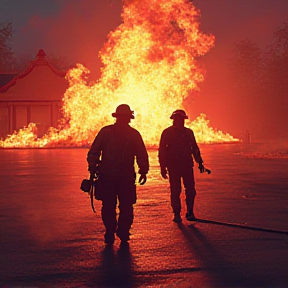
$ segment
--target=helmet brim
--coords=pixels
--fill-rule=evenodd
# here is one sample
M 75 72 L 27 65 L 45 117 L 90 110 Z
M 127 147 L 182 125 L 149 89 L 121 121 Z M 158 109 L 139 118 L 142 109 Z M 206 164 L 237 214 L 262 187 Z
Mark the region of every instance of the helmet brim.
M 188 118 L 187 114 L 186 116 L 182 115 L 173 115 L 169 118 L 172 119 L 179 118 L 188 119 Z
M 114 112 L 116 113 L 112 113 L 112 116 L 116 118 L 119 117 L 123 116 L 128 117 L 130 117 L 130 119 L 135 119 L 134 115 L 132 114 L 126 114 L 118 113 Z

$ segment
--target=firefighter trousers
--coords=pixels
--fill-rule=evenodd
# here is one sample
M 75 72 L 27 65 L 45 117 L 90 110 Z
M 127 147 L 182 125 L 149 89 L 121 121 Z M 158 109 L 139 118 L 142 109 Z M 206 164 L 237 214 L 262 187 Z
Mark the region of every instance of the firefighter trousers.
M 133 206 L 136 202 L 136 194 L 135 177 L 125 177 L 127 178 L 115 179 L 105 179 L 101 184 L 102 188 L 102 205 L 101 214 L 103 223 L 106 229 L 106 233 L 117 233 L 117 234 L 121 240 L 129 240 L 129 232 L 133 222 L 134 216 L 133 210 Z M 116 211 L 117 203 L 119 204 L 119 215 L 118 220 Z
M 171 197 L 171 203 L 172 209 L 174 214 L 180 214 L 181 210 L 181 201 L 180 196 L 182 188 L 182 180 L 183 182 L 186 199 L 186 203 L 187 211 L 193 211 L 194 205 L 194 201 L 196 194 L 193 167 L 184 168 L 182 167 L 168 167 L 169 181 L 170 185 Z

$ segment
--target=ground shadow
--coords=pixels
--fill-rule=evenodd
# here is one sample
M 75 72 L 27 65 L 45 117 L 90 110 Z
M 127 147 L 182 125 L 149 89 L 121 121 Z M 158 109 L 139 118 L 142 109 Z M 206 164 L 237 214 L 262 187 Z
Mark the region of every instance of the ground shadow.
M 189 246 L 192 252 L 201 263 L 203 267 L 211 276 L 211 281 L 210 285 L 213 285 L 213 287 L 227 287 L 230 285 L 225 285 L 225 282 L 230 282 L 227 278 L 233 278 L 235 273 L 234 273 L 232 265 L 226 260 L 222 256 L 199 229 L 192 224 L 187 227 L 187 226 L 181 223 L 177 226 L 182 232 L 189 244 Z
M 267 283 L 264 279 L 260 279 L 257 277 L 252 279 L 248 275 L 245 276 L 239 267 L 236 268 L 235 265 L 233 255 L 225 255 L 216 249 L 216 245 L 213 245 L 213 240 L 210 240 L 194 224 L 190 224 L 187 226 L 183 224 L 178 224 L 179 229 L 180 229 L 187 240 L 193 253 L 202 264 L 206 271 L 207 270 L 211 277 L 211 280 L 209 284 L 212 287 L 267 287 Z
M 126 245 L 120 245 L 118 250 L 112 245 L 106 245 L 103 250 L 101 254 L 100 264 L 97 268 L 97 272 L 98 276 L 93 279 L 93 284 L 99 287 L 133 287 L 135 281 L 134 276 L 135 274 L 133 268 L 132 254 L 131 254 L 128 242 Z

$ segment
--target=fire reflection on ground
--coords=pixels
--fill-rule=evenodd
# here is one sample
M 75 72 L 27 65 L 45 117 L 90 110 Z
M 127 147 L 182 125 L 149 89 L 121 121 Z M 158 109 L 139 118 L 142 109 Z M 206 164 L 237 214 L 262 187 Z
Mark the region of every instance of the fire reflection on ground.
M 157 158 L 157 150 L 149 150 L 151 168 L 145 186 L 138 186 L 138 201 L 135 207 L 135 218 L 129 247 L 121 249 L 118 239 L 111 250 L 103 245 L 104 230 L 100 215 L 101 203 L 96 201 L 96 216 L 92 211 L 89 197 L 79 189 L 82 178 L 87 177 L 86 149 L 0 149 L 1 164 L 0 169 L 1 210 L 0 214 L 1 236 L 0 240 L 1 268 L 0 273 L 1 285 L 20 286 L 63 285 L 91 287 L 116 286 L 120 283 L 138 287 L 164 285 L 174 287 L 224 287 L 232 287 L 241 284 L 258 283 L 260 287 L 266 281 L 280 287 L 286 280 L 285 264 L 287 259 L 286 235 L 212 224 L 204 221 L 190 224 L 185 221 L 180 225 L 173 223 L 169 200 L 169 182 L 161 179 Z M 287 211 L 287 160 L 279 158 L 274 159 L 246 157 L 247 153 L 257 153 L 260 147 L 256 145 L 246 148 L 238 144 L 200 145 L 206 166 L 212 170 L 211 174 L 200 174 L 195 170 L 197 194 L 195 212 L 198 218 L 277 230 L 288 231 L 287 222 L 279 221 Z M 184 195 L 181 195 L 184 207 Z M 112 282 L 116 278 L 118 282 Z

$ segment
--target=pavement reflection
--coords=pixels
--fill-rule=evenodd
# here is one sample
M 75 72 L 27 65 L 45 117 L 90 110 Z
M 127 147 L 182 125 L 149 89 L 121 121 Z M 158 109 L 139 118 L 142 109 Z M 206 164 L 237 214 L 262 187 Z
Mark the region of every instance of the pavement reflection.
M 284 287 L 288 285 L 286 261 L 288 257 L 287 244 L 287 233 L 273 233 L 270 231 L 287 231 L 288 225 L 284 218 L 287 214 L 288 164 L 280 159 L 270 159 L 248 158 L 236 152 L 242 150 L 236 145 L 202 146 L 205 162 L 212 171 L 211 175 L 195 173 L 197 194 L 195 212 L 200 221 L 188 223 L 184 218 L 181 225 L 172 222 L 168 182 L 161 179 L 156 150 L 149 151 L 151 166 L 147 183 L 143 186 L 137 186 L 138 194 L 130 246 L 122 247 L 118 238 L 113 246 L 105 246 L 103 242 L 104 229 L 100 215 L 101 203 L 95 200 L 96 215 L 92 212 L 88 195 L 79 190 L 82 179 L 87 177 L 86 149 L 0 149 L 1 164 L 0 169 L 0 258 L 0 287 L 183 287 L 270 287 Z M 182 192 L 182 202 L 184 207 L 185 200 Z

